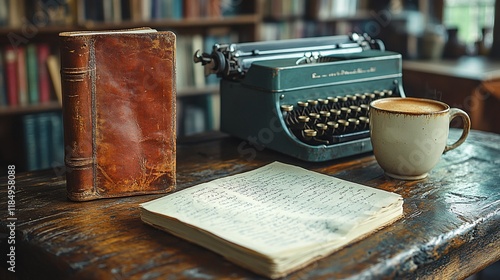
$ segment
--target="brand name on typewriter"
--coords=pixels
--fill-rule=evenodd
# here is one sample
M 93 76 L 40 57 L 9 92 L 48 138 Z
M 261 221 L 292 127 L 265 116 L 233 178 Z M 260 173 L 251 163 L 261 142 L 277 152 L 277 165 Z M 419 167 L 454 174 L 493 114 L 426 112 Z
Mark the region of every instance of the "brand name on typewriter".
M 361 74 L 368 73 L 372 73 L 377 71 L 376 67 L 371 67 L 367 68 L 358 68 L 351 70 L 342 70 L 325 74 L 319 74 L 315 72 L 311 74 L 312 79 L 317 79 L 331 77 Z

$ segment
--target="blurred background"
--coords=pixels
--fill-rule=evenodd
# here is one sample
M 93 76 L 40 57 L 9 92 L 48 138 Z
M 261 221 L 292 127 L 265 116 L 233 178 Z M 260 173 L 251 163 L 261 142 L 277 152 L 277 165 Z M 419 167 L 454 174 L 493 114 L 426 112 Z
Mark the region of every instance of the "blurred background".
M 64 31 L 117 29 L 144 26 L 173 31 L 177 34 L 177 129 L 179 142 L 186 136 L 219 129 L 219 108 L 218 79 L 214 76 L 205 77 L 202 66 L 193 64 L 192 57 L 196 50 L 209 51 L 215 43 L 260 41 L 357 33 L 365 33 L 374 38 L 382 39 L 387 49 L 401 53 L 404 59 L 403 66 L 404 87 L 407 95 L 438 99 L 467 111 L 473 120 L 473 128 L 500 133 L 500 125 L 493 120 L 498 119 L 500 65 L 497 59 L 500 55 L 498 16 L 499 3 L 494 0 L 390 0 L 380 1 L 358 0 L 245 0 L 108 0 L 0 0 L 0 161 L 3 167 L 14 163 L 18 172 L 23 171 L 52 168 L 56 172 L 64 174 L 64 150 L 58 46 L 58 33 Z
M 185 136 L 219 129 L 219 107 L 218 80 L 215 76 L 205 77 L 202 68 L 192 63 L 192 56 L 196 50 L 209 51 L 215 43 L 234 43 L 359 33 L 365 33 L 374 38 L 382 39 L 387 49 L 401 53 L 404 59 L 403 66 L 404 87 L 407 95 L 438 99 L 465 110 L 470 114 L 474 129 L 500 133 L 499 113 L 500 85 L 500 2 L 493 0 L 385 0 L 379 1 L 355 0 L 143 0 L 0 0 L 0 162 L 3 169 L 15 163 L 17 172 L 51 168 L 58 175 L 64 175 L 64 150 L 58 43 L 58 33 L 64 31 L 118 29 L 145 26 L 177 33 L 177 131 L 180 142 Z M 500 274 L 496 264 L 470 279 L 492 279 Z

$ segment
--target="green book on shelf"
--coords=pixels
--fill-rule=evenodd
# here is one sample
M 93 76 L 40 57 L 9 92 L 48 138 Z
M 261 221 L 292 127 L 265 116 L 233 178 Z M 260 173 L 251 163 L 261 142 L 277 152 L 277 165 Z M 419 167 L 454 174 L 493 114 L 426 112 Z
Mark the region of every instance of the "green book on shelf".
M 39 102 L 38 83 L 38 73 L 37 56 L 37 52 L 36 45 L 32 44 L 29 44 L 26 49 L 26 57 L 28 77 L 28 95 L 30 104 L 36 104 Z

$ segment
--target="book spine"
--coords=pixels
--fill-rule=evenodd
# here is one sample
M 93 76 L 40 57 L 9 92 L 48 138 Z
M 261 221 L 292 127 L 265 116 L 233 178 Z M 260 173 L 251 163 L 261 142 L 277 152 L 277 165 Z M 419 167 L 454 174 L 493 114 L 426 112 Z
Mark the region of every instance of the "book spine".
M 142 14 L 143 16 L 142 8 L 142 4 L 140 0 L 131 0 L 130 3 L 130 8 L 131 18 L 132 22 L 142 22 Z
M 184 1 L 182 0 L 173 0 L 172 9 L 172 18 L 176 19 L 180 19 L 183 18 Z
M 28 91 L 29 103 L 34 104 L 38 104 L 39 100 L 38 87 L 38 67 L 37 62 L 36 45 L 31 44 L 27 46 L 26 54 L 27 58 L 28 83 Z
M 0 106 L 6 106 L 8 105 L 7 96 L 6 86 L 5 79 L 6 73 L 5 75 L 5 70 L 4 66 L 5 62 L 3 53 L 0 50 Z
M 28 98 L 28 81 L 27 72 L 26 55 L 26 51 L 24 47 L 18 46 L 17 49 L 17 61 L 18 81 L 17 79 L 18 85 L 18 101 L 20 105 L 27 105 L 29 101 Z
M 23 1 L 14 1 L 10 0 L 8 4 L 9 10 L 9 17 L 8 15 L 9 23 L 9 27 L 18 28 L 16 27 L 21 27 L 22 23 L 22 9 L 24 4 Z
M 36 120 L 36 132 L 35 137 L 38 149 L 38 168 L 42 169 L 46 169 L 50 167 L 50 153 L 51 153 L 49 144 L 50 142 L 50 128 L 49 121 L 50 123 L 49 114 L 50 113 L 44 112 L 37 115 Z
M 93 143 L 93 123 L 92 119 L 93 115 L 93 81 L 95 78 L 95 62 L 93 61 L 93 43 L 90 36 L 61 36 L 60 52 L 61 60 L 61 80 L 63 104 L 63 120 L 65 151 L 65 160 L 67 187 L 68 199 L 79 201 L 91 199 L 95 194 L 94 170 L 95 166 Z
M 14 106 L 18 105 L 18 88 L 17 79 L 18 81 L 17 74 L 17 57 L 15 49 L 11 46 L 7 46 L 5 50 L 5 69 L 6 79 L 7 91 L 8 103 L 10 106 Z
M 39 94 L 39 102 L 43 103 L 50 101 L 50 79 L 47 66 L 47 60 L 50 53 L 50 49 L 49 45 L 45 44 L 40 44 L 37 46 L 38 68 L 38 80 L 39 88 L 38 86 Z
M 4 27 L 7 26 L 8 26 L 9 18 L 9 9 L 8 0 L 0 0 L 0 26 Z
M 62 124 L 62 118 L 60 112 L 51 112 L 49 116 L 50 118 L 50 125 L 51 127 L 50 132 L 51 132 L 49 144 L 51 153 L 50 158 L 50 163 L 51 167 L 55 167 L 59 166 L 63 163 L 64 159 L 63 129 Z
M 28 171 L 36 170 L 39 169 L 39 164 L 36 139 L 36 115 L 30 114 L 22 117 L 23 131 L 24 147 L 26 155 L 26 167 Z
M 50 55 L 47 60 L 47 66 L 50 78 L 51 78 L 53 87 L 54 88 L 54 92 L 57 98 L 58 102 L 62 105 L 61 81 L 60 68 L 60 63 L 59 56 L 57 55 Z

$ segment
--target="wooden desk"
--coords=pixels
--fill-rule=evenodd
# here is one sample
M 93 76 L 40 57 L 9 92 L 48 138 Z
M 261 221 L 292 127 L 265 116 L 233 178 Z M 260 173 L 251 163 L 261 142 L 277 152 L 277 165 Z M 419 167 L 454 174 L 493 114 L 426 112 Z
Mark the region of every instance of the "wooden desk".
M 500 133 L 500 110 L 500 61 L 495 61 L 490 58 L 484 57 L 474 57 L 464 57 L 454 60 L 424 61 L 417 61 L 405 60 L 403 63 L 403 84 L 407 96 L 414 96 L 441 100 L 447 103 L 451 106 L 461 108 L 468 112 L 471 118 L 472 128 L 491 132 Z
M 291 275 L 286 279 L 391 278 L 418 278 L 426 276 L 448 279 L 463 278 L 482 269 L 500 258 L 500 192 L 498 186 L 500 179 L 500 135 L 473 131 L 467 141 L 458 149 L 445 154 L 428 179 L 415 182 L 408 182 L 386 178 L 370 153 L 333 162 L 321 163 L 300 162 L 289 157 L 266 150 L 257 152 L 255 158 L 248 160 L 250 153 L 238 153 L 238 147 L 242 142 L 234 138 L 198 139 L 178 146 L 178 190 L 183 189 L 205 181 L 252 169 L 277 160 L 374 187 L 398 193 L 404 197 L 404 218 L 358 242 Z M 144 224 L 139 217 L 139 204 L 160 197 L 152 195 L 78 203 L 66 200 L 65 181 L 52 170 L 42 172 L 17 174 L 15 199 L 16 275 L 22 278 L 46 276 L 51 279 L 157 279 L 259 279 L 256 275 L 229 262 L 212 252 Z M 6 239 L 10 232 L 6 229 L 7 217 L 3 213 L 1 221 L 1 257 L 5 258 L 8 251 Z M 3 210 L 7 208 L 6 178 L 2 178 L 1 203 Z M 460 131 L 452 130 L 452 137 L 457 138 Z M 2 259 L 1 266 L 6 266 L 6 261 Z

